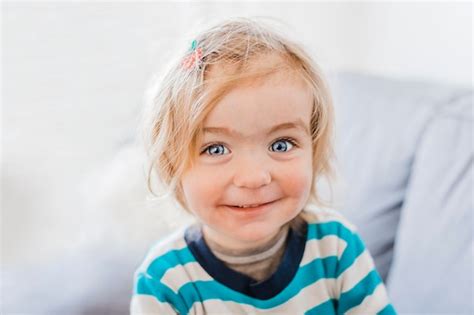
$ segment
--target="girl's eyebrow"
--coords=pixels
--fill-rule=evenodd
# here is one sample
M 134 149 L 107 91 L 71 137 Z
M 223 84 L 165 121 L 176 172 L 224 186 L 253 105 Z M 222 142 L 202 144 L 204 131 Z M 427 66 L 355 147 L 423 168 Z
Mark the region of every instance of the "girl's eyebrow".
M 299 129 L 304 132 L 308 135 L 310 135 L 309 129 L 300 118 L 296 120 L 291 122 L 285 122 L 274 126 L 270 128 L 266 131 L 266 135 L 269 135 L 279 130 L 294 129 Z M 224 127 L 204 127 L 203 130 L 204 133 L 210 133 L 223 134 L 236 137 L 244 138 L 243 134 L 235 130 Z

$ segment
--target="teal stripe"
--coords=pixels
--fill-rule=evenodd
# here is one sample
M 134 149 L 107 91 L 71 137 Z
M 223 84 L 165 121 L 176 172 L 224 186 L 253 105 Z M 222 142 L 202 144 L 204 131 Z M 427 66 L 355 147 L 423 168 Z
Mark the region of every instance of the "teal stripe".
M 358 235 L 354 233 L 347 240 L 347 246 L 344 251 L 339 262 L 338 271 L 338 276 L 340 275 L 351 266 L 358 257 L 360 255 L 365 251 L 365 246 L 363 242 Z
M 337 277 L 340 275 L 352 265 L 354 261 L 365 249 L 365 245 L 358 235 L 349 229 L 340 222 L 334 221 L 316 224 L 310 224 L 308 228 L 308 240 L 313 239 L 321 239 L 326 236 L 334 235 L 345 241 L 347 245 L 343 253 L 339 262 Z
M 159 281 L 168 270 L 174 268 L 179 265 L 184 265 L 190 262 L 197 261 L 187 247 L 184 248 L 171 250 L 153 260 L 148 267 L 145 273 L 140 273 L 137 275 L 136 286 L 135 290 L 136 294 L 142 294 L 155 296 L 160 302 L 169 303 L 181 314 L 187 313 L 190 306 L 185 304 L 185 300 L 179 295 L 175 294 L 173 290 Z
M 304 313 L 306 315 L 322 315 L 320 314 L 329 315 L 336 314 L 335 310 L 337 307 L 337 300 L 333 299 L 330 299 L 325 302 L 320 304 Z
M 300 268 L 291 283 L 284 290 L 274 297 L 267 300 L 261 300 L 253 298 L 231 289 L 216 281 L 202 281 L 190 282 L 184 285 L 179 289 L 178 294 L 184 298 L 185 304 L 191 308 L 193 303 L 201 301 L 216 299 L 224 301 L 232 301 L 237 303 L 250 305 L 260 309 L 269 309 L 280 305 L 290 300 L 298 294 L 303 289 L 309 285 L 314 283 L 320 279 L 324 278 L 325 270 L 329 269 L 337 263 L 337 257 L 327 257 L 323 259 L 316 259 Z
M 395 315 L 397 314 L 394 308 L 391 304 L 388 304 L 386 307 L 376 314 L 379 315 Z
M 372 294 L 377 286 L 382 282 L 376 270 L 374 269 L 366 275 L 361 281 L 350 290 L 341 294 L 339 301 L 339 306 L 338 313 L 342 314 L 351 308 L 361 304 L 365 297 Z
M 165 273 L 169 270 L 179 265 L 184 265 L 190 262 L 196 261 L 195 257 L 193 256 L 188 247 L 177 250 L 172 250 L 157 258 L 151 262 L 147 269 L 147 274 L 148 274 L 155 279 L 160 280 Z
M 194 303 L 215 299 L 250 305 L 260 309 L 268 309 L 276 307 L 292 299 L 304 288 L 323 278 L 336 278 L 351 266 L 357 256 L 365 250 L 364 245 L 358 236 L 341 223 L 336 221 L 308 225 L 307 239 L 320 239 L 329 235 L 334 235 L 344 240 L 347 246 L 339 261 L 336 256 L 315 259 L 307 264 L 300 267 L 291 283 L 281 292 L 276 296 L 267 300 L 256 299 L 235 291 L 216 281 L 199 281 L 186 283 L 178 290 L 177 294 L 171 289 L 159 281 L 168 270 L 187 263 L 197 261 L 187 247 L 177 250 L 172 250 L 152 261 L 145 274 L 139 276 L 137 282 L 137 293 L 156 296 L 160 301 L 170 303 L 181 313 L 188 313 Z M 330 304 L 319 304 L 320 310 Z M 349 302 L 353 295 L 347 295 Z M 369 293 L 363 291 L 364 298 Z M 364 280 L 357 285 L 359 286 Z
M 164 303 L 168 303 L 177 310 L 180 314 L 184 314 L 188 312 L 188 308 L 183 298 L 176 294 L 168 287 L 160 282 L 154 281 L 153 279 L 142 273 L 138 275 L 136 286 L 136 290 L 135 293 L 138 294 L 150 295 L 156 297 L 159 301 Z
M 335 221 L 331 221 L 329 222 L 308 224 L 308 229 L 307 238 L 308 240 L 315 239 L 321 239 L 326 236 L 333 235 L 340 236 L 341 232 L 345 235 L 351 234 L 350 230 L 349 230 L 343 225 L 339 222 Z

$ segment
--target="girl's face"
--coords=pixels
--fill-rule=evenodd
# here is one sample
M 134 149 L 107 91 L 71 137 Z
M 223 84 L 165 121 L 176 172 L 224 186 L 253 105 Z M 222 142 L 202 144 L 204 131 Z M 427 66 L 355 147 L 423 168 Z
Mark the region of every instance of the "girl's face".
M 308 199 L 313 178 L 312 161 L 312 149 L 310 131 L 310 120 L 313 98 L 309 90 L 302 82 L 285 78 L 283 74 L 268 78 L 259 85 L 237 87 L 230 91 L 215 107 L 206 118 L 203 125 L 203 141 L 198 144 L 200 154 L 194 166 L 185 173 L 182 179 L 184 197 L 188 207 L 204 225 L 204 236 L 227 248 L 238 249 L 254 247 L 264 243 L 275 235 L 281 227 L 295 217 L 305 205 Z

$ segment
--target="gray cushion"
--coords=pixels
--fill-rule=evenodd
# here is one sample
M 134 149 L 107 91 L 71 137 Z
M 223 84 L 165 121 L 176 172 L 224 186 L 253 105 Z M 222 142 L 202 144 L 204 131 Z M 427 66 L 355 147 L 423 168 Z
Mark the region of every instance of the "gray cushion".
M 336 206 L 357 226 L 362 237 L 374 258 L 377 269 L 386 282 L 395 307 L 400 311 L 429 311 L 434 312 L 472 309 L 470 267 L 472 263 L 472 200 L 467 192 L 472 176 L 472 150 L 468 135 L 472 130 L 472 90 L 424 82 L 390 80 L 380 77 L 350 73 L 330 74 L 330 84 L 335 98 L 336 118 L 336 145 L 341 179 L 336 188 Z M 446 286 L 462 289 L 455 294 L 446 294 Z M 421 301 L 433 301 L 428 308 Z M 448 269 L 450 275 L 440 275 Z M 392 269 L 392 257 L 395 262 Z
M 473 131 L 472 94 L 453 100 L 443 108 L 439 109 L 424 130 L 417 147 L 416 157 L 411 169 L 411 174 L 403 207 L 395 246 L 394 257 L 389 275 L 390 293 L 399 310 L 404 312 L 457 313 L 471 314 L 474 310 L 472 297 L 473 283 L 472 274 L 473 262 L 472 251 L 474 247 L 473 234 L 473 158 L 472 135 Z M 431 301 L 425 305 L 416 301 Z

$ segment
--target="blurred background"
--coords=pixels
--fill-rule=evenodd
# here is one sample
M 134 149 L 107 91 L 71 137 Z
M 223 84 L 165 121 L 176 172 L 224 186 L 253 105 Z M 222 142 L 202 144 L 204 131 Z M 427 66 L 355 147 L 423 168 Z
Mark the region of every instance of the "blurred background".
M 2 85 L 1 158 L 1 258 L 2 270 L 29 270 L 40 265 L 46 268 L 69 256 L 72 262 L 88 251 L 109 251 L 133 257 L 138 264 L 149 246 L 166 232 L 190 219 L 185 215 L 175 211 L 168 201 L 150 201 L 145 186 L 144 156 L 137 136 L 138 121 L 145 89 L 151 77 L 168 59 L 174 48 L 181 47 L 193 29 L 202 23 L 237 16 L 265 16 L 280 19 L 294 38 L 305 45 L 326 73 L 346 71 L 412 82 L 430 82 L 468 90 L 472 89 L 472 2 L 464 2 L 190 2 L 40 2 L 2 1 L 1 60 Z M 18 306 L 10 306 L 8 312 L 25 311 Z

